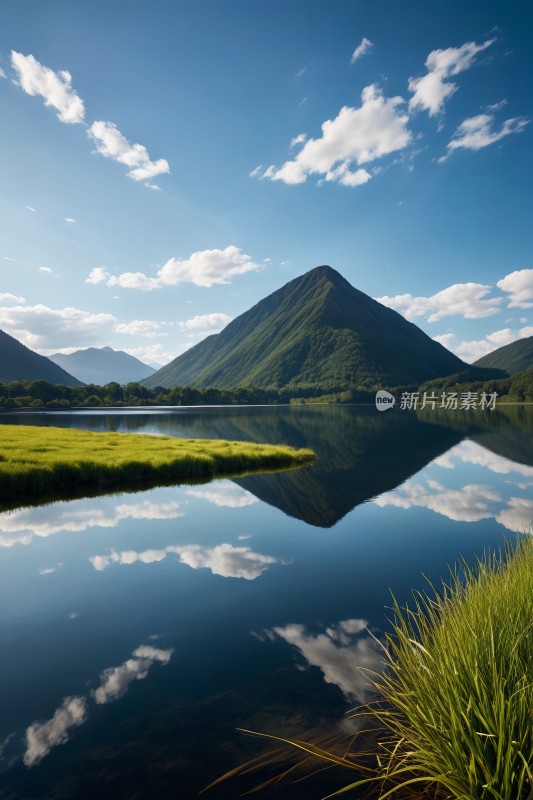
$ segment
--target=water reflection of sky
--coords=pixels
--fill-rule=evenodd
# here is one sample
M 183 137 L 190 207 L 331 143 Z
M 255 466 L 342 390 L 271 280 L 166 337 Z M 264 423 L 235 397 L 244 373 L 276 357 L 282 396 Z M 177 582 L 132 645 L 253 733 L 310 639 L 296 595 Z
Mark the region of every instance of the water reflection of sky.
M 374 499 L 374 503 L 380 507 L 392 506 L 403 509 L 422 508 L 430 510 L 456 522 L 477 522 L 488 519 L 493 519 L 510 531 L 518 533 L 530 532 L 533 521 L 533 502 L 531 490 L 533 486 L 533 467 L 517 463 L 490 451 L 471 440 L 465 440 L 436 459 L 420 473 L 397 488 Z
M 220 765 L 227 765 L 228 740 L 232 742 L 232 766 L 244 757 L 235 738 L 235 728 L 292 729 L 297 704 L 298 733 L 328 724 L 335 730 L 346 711 L 370 697 L 369 671 L 379 672 L 391 589 L 401 603 L 409 598 L 411 588 L 425 588 L 422 572 L 435 582 L 461 554 L 470 559 L 509 534 L 527 529 L 533 516 L 533 467 L 509 460 L 468 438 L 441 453 L 424 468 L 393 472 L 412 475 L 390 491 L 372 492 L 372 481 L 361 491 L 367 450 L 355 455 L 348 471 L 338 465 L 339 440 L 331 438 L 319 469 L 301 475 L 308 516 L 326 509 L 329 528 L 315 527 L 297 515 L 291 492 L 298 489 L 298 472 L 234 481 L 221 479 L 205 485 L 160 488 L 134 494 L 116 494 L 0 513 L 0 630 L 5 656 L 0 667 L 0 772 L 6 772 L 0 790 L 16 796 L 46 796 L 64 772 L 64 761 L 93 788 L 119 758 L 123 771 L 156 762 L 169 747 L 168 763 L 161 761 L 161 775 L 186 781 L 191 798 L 206 783 L 205 752 L 219 753 Z M 125 741 L 141 754 L 135 763 L 123 754 Z M 39 784 L 25 784 L 19 770 L 23 770 Z M 111 781 L 108 796 L 117 788 Z

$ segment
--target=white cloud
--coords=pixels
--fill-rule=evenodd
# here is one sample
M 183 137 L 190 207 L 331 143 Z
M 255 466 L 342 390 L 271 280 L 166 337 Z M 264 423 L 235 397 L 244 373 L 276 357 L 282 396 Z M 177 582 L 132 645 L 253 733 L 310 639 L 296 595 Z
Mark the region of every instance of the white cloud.
M 104 267 L 94 267 L 91 271 L 85 281 L 87 283 L 96 285 L 105 281 L 109 279 L 110 273 L 106 271 Z
M 515 462 L 509 459 L 499 455 L 479 445 L 473 441 L 467 439 L 460 443 L 445 454 L 445 462 L 442 457 L 432 462 L 448 468 L 453 468 L 457 462 L 461 462 L 481 466 L 491 472 L 501 475 L 506 475 L 515 473 L 524 477 L 533 477 L 533 467 Z
M 39 267 L 39 272 L 50 274 L 54 272 L 53 271 L 51 268 L 47 267 Z
M 0 78 L 5 78 L 7 77 L 4 70 L 0 67 Z
M 501 290 L 506 292 L 510 295 L 508 307 L 527 308 L 533 307 L 533 269 L 517 270 L 507 275 L 496 284 Z
M 457 85 L 447 79 L 456 75 L 471 67 L 477 55 L 488 47 L 496 40 L 492 39 L 479 45 L 474 42 L 468 42 L 457 48 L 449 48 L 442 50 L 435 50 L 431 52 L 425 62 L 428 72 L 420 78 L 409 78 L 408 87 L 413 96 L 409 103 L 410 110 L 418 108 L 428 111 L 430 116 L 434 116 L 442 110 L 444 103 L 458 89 Z
M 34 207 L 26 205 L 25 208 L 33 213 L 36 213 L 36 209 Z
M 85 113 L 84 103 L 72 88 L 71 84 L 72 78 L 69 72 L 65 71 L 55 72 L 39 63 L 32 54 L 25 56 L 17 51 L 11 51 L 11 63 L 17 74 L 19 84 L 26 93 L 33 96 L 40 95 L 44 100 L 46 106 L 50 106 L 56 109 L 58 118 L 63 122 L 74 124 L 83 122 Z
M 260 576 L 270 564 L 279 563 L 276 558 L 252 551 L 250 547 L 238 547 L 225 543 L 212 548 L 195 545 L 173 545 L 157 550 L 153 549 L 140 552 L 132 550 L 118 552 L 113 550 L 109 555 L 99 555 L 89 558 L 90 562 L 97 571 L 101 571 L 109 567 L 113 563 L 125 565 L 129 565 L 139 562 L 147 564 L 160 562 L 171 554 L 177 555 L 180 562 L 194 569 L 208 568 L 213 574 L 225 577 L 252 580 Z
M 373 46 L 373 44 L 370 40 L 365 37 L 363 37 L 360 43 L 354 50 L 351 57 L 350 62 L 352 65 L 360 58 L 371 50 Z
M 152 162 L 144 145 L 130 143 L 120 132 L 113 122 L 95 121 L 89 128 L 88 135 L 96 144 L 97 151 L 101 154 L 127 166 L 129 170 L 128 174 L 134 181 L 141 181 L 149 179 L 161 174 L 170 172 L 169 164 L 164 158 Z
M 105 704 L 113 701 L 123 696 L 127 691 L 130 684 L 135 680 L 142 680 L 146 678 L 154 663 L 168 664 L 173 653 L 173 649 L 164 650 L 143 644 L 132 653 L 133 657 L 127 660 L 117 667 L 112 667 L 103 671 L 100 677 L 101 684 L 93 693 L 96 704 Z
M 229 481 L 214 483 L 210 484 L 209 488 L 202 488 L 188 489 L 184 492 L 190 496 L 201 499 L 220 507 L 241 508 L 257 503 L 258 499 L 254 495 L 235 484 Z
M 483 356 L 501 347 L 525 337 L 533 335 L 533 326 L 529 326 L 514 331 L 509 328 L 498 330 L 487 334 L 483 339 L 477 340 L 464 340 L 453 346 L 453 342 L 456 338 L 455 334 L 450 333 L 435 337 L 434 338 L 461 358 L 467 362 L 471 363 L 477 360 Z
M 188 320 L 179 323 L 180 328 L 184 330 L 200 331 L 204 333 L 216 333 L 222 330 L 233 318 L 224 313 L 220 313 L 198 315 Z
M 288 184 L 302 184 L 313 174 L 319 174 L 329 181 L 335 180 L 346 186 L 355 186 L 370 180 L 371 175 L 365 170 L 352 171 L 352 165 L 366 164 L 393 152 L 404 149 L 411 141 L 411 134 L 407 127 L 408 115 L 399 111 L 404 102 L 402 97 L 385 98 L 377 85 L 369 85 L 362 91 L 362 104 L 359 108 L 343 107 L 335 119 L 325 121 L 322 125 L 322 136 L 318 139 L 309 139 L 294 159 L 277 168 L 273 165 L 266 170 L 262 177 L 275 181 L 280 180 Z
M 343 620 L 335 626 L 329 626 L 324 633 L 313 635 L 302 624 L 290 624 L 283 627 L 277 627 L 265 633 L 270 639 L 275 634 L 297 649 L 304 658 L 308 665 L 318 667 L 321 671 L 326 683 L 336 685 L 350 702 L 356 699 L 364 702 L 372 695 L 372 685 L 365 671 L 380 672 L 384 665 L 384 655 L 380 643 L 369 635 L 358 636 L 368 625 L 366 620 Z
M 68 217 L 63 220 L 68 224 L 70 225 L 78 223 L 77 222 L 77 220 L 73 218 Z
M 307 134 L 305 133 L 301 133 L 296 136 L 291 140 L 290 147 L 291 149 L 296 146 L 303 143 L 307 140 Z M 256 170 L 260 171 L 260 166 L 254 170 L 254 173 L 257 174 Z
M 124 334 L 144 336 L 148 338 L 153 338 L 161 328 L 161 326 L 158 322 L 150 320 L 134 320 L 129 323 L 121 323 L 115 327 L 115 332 Z
M 64 566 L 64 562 L 60 562 L 55 565 L 51 567 L 44 567 L 39 569 L 39 574 L 42 575 L 52 574 L 53 573 Z
M 491 286 L 477 283 L 464 283 L 462 284 L 455 284 L 431 296 L 426 297 L 422 296 L 416 297 L 410 294 L 378 297 L 377 301 L 397 311 L 410 320 L 426 316 L 429 322 L 435 322 L 447 316 L 461 315 L 468 319 L 475 319 L 490 316 L 499 312 L 502 298 L 490 298 Z
M 511 497 L 508 502 L 508 506 L 499 513 L 496 518 L 497 522 L 503 525 L 509 530 L 518 533 L 528 533 L 533 534 L 533 499 Z
M 223 250 L 217 249 L 199 251 L 195 252 L 187 259 L 169 259 L 153 278 L 141 272 L 127 272 L 112 277 L 102 266 L 92 269 L 86 282 L 97 284 L 105 281 L 107 286 L 118 286 L 146 291 L 187 282 L 204 287 L 210 287 L 215 284 L 228 284 L 234 276 L 261 269 L 260 265 L 252 261 L 248 255 L 234 245 L 230 245 Z
M 62 704 L 55 712 L 50 720 L 43 722 L 34 722 L 26 729 L 26 748 L 23 758 L 24 764 L 29 767 L 37 765 L 54 747 L 68 741 L 70 729 L 85 723 L 87 707 L 85 698 L 77 696 L 65 698 Z
M 11 293 L 0 293 L 0 306 L 10 306 L 12 305 L 16 306 L 24 303 L 26 299 L 20 296 L 17 296 Z
M 180 353 L 168 353 L 162 344 L 154 344 L 135 348 L 125 348 L 125 352 L 137 358 L 143 362 L 153 366 L 157 368 L 168 363 Z
M 146 182 L 144 185 L 152 190 L 157 191 L 161 191 L 161 187 L 155 184 L 150 183 Z
M 32 349 L 53 353 L 67 341 L 72 345 L 92 345 L 96 331 L 101 335 L 111 331 L 116 319 L 113 315 L 105 313 L 94 313 L 71 307 L 60 309 L 53 309 L 42 304 L 32 306 L 19 304 L 21 305 L 0 307 L 0 327 Z
M 260 164 L 254 168 L 249 174 L 249 177 L 257 177 L 263 168 L 263 166 L 264 165 Z
M 146 500 L 138 503 L 120 503 L 108 509 L 101 500 L 81 500 L 74 503 L 58 503 L 50 506 L 20 509 L 0 514 L 0 547 L 10 547 L 16 544 L 29 544 L 35 537 L 44 538 L 62 532 L 82 532 L 95 527 L 106 528 L 113 528 L 119 525 L 121 521 L 128 519 L 144 520 L 165 519 L 175 519 L 182 516 L 178 502 L 155 502 Z
M 454 151 L 461 148 L 476 151 L 492 144 L 511 134 L 522 132 L 529 121 L 524 117 L 510 118 L 504 121 L 499 130 L 494 128 L 494 116 L 487 114 L 482 114 L 464 120 L 459 126 L 447 146 L 449 152 L 438 160 L 441 164 Z
M 450 489 L 430 478 L 426 483 L 415 483 L 409 480 L 397 489 L 382 495 L 372 501 L 376 505 L 380 507 L 391 506 L 406 509 L 414 507 L 427 508 L 454 521 L 473 522 L 493 517 L 494 514 L 490 507 L 490 503 L 501 502 L 501 495 L 490 486 L 473 484 L 464 486 L 461 490 Z

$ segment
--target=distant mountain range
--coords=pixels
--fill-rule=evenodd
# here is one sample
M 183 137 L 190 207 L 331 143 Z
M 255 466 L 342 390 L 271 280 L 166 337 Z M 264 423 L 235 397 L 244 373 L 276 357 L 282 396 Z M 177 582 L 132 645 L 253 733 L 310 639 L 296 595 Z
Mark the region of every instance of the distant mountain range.
M 356 289 L 330 266 L 320 266 L 293 280 L 232 321 L 222 332 L 208 337 L 142 382 L 147 387 L 184 385 L 225 388 L 248 386 L 294 389 L 301 387 L 337 390 L 349 387 L 395 386 L 413 384 L 464 370 L 468 365 L 399 314 Z
M 512 375 L 521 372 L 533 370 L 533 336 L 530 336 L 501 347 L 477 360 L 473 365 L 486 368 L 497 368 L 505 371 L 508 375 Z
M 82 349 L 67 355 L 59 353 L 50 356 L 51 360 L 84 383 L 103 385 L 114 381 L 120 384 L 126 384 L 132 382 L 139 382 L 155 373 L 155 369 L 123 351 L 115 351 L 110 347 Z
M 5 332 L 0 331 L 0 381 L 8 382 L 18 380 L 42 380 L 55 384 L 64 384 L 68 386 L 79 386 L 83 383 L 49 359 L 36 353 Z

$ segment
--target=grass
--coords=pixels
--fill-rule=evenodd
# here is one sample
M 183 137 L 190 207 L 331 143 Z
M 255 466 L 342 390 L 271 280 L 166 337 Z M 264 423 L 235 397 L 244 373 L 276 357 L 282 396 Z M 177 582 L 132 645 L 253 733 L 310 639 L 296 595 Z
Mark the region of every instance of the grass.
M 342 795 L 363 786 L 379 789 L 378 796 L 464 800 L 533 800 L 533 540 L 527 534 L 514 550 L 508 549 L 505 555 L 488 554 L 472 571 L 463 562 L 438 592 L 432 588 L 430 594 L 416 593 L 412 609 L 394 606 L 393 630 L 384 649 L 386 668 L 383 674 L 372 676 L 378 700 L 352 712 L 351 716 L 365 715 L 379 728 L 377 738 L 372 737 L 375 764 L 372 770 L 362 764 L 352 743 L 349 753 L 341 754 L 300 741 L 271 737 L 327 764 L 347 767 L 357 772 L 359 779 L 328 796 Z
M 13 425 L 1 425 L 0 430 L 0 502 L 23 496 L 35 497 L 82 485 L 98 486 L 127 481 L 146 481 L 177 482 L 181 479 L 220 476 L 238 472 L 264 470 L 300 466 L 311 463 L 317 456 L 309 449 L 296 449 L 286 446 L 215 440 L 185 439 L 110 432 L 100 433 L 74 429 Z

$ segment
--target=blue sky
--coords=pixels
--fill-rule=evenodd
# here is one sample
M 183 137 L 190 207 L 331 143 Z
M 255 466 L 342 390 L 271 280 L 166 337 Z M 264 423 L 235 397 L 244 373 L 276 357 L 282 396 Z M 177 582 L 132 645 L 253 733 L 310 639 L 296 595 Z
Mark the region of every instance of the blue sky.
M 291 279 L 320 264 L 331 264 L 359 289 L 382 300 L 469 361 L 533 330 L 532 195 L 531 4 L 517 0 L 370 4 L 363 1 L 157 0 L 72 3 L 61 0 L 5 0 L 0 7 L 0 327 L 43 354 L 109 344 L 151 362 L 165 363 Z

